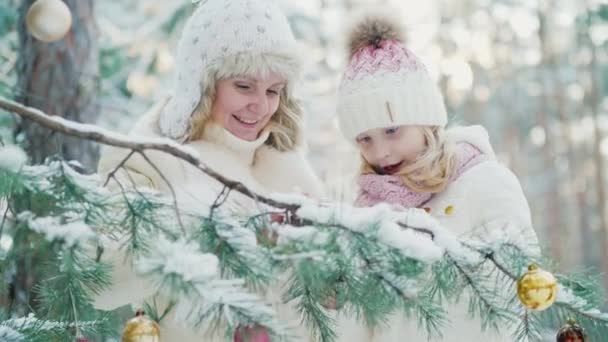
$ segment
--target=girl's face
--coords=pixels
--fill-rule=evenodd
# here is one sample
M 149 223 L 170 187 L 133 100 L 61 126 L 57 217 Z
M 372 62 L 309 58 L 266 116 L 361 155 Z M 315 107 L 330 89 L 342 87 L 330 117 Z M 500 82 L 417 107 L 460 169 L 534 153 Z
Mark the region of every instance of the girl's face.
M 214 122 L 218 123 L 231 133 L 241 139 L 251 141 L 257 139 L 260 133 L 264 129 L 279 106 L 280 94 L 285 85 L 285 82 L 278 74 L 271 73 L 263 77 L 240 77 L 222 80 L 218 81 L 216 85 L 216 96 L 211 109 L 211 116 Z
M 379 128 L 368 130 L 360 134 L 356 138 L 357 144 L 365 160 L 380 174 L 395 174 L 404 166 L 414 161 L 418 156 L 426 148 L 426 140 L 423 131 L 420 126 L 394 126 L 396 127 Z

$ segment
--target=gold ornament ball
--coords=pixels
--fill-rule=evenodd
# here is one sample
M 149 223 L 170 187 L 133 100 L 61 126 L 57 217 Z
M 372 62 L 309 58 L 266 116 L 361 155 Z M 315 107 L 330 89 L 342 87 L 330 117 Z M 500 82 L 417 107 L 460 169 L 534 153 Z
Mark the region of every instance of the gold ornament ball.
M 520 278 L 517 284 L 517 294 L 522 304 L 529 309 L 536 311 L 541 311 L 546 309 L 554 303 L 557 295 L 557 283 L 556 279 L 551 273 L 539 268 L 535 264 L 528 266 L 528 271 Z
M 26 15 L 26 26 L 28 30 L 35 38 L 44 42 L 53 42 L 62 39 L 69 30 L 72 23 L 72 16 L 70 11 L 66 4 L 60 0 L 37 0 L 30 7 Z
M 143 310 L 138 310 L 135 317 L 129 320 L 125 326 L 122 335 L 122 342 L 160 342 L 160 328 L 158 324 L 146 316 Z

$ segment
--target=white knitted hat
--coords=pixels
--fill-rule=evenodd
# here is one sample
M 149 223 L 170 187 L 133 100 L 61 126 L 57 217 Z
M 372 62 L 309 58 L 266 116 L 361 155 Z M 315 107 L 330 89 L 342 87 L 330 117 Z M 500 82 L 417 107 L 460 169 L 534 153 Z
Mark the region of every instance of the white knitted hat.
M 443 126 L 447 124 L 447 116 L 442 96 L 438 88 L 417 56 L 404 45 L 404 35 L 397 24 L 388 16 L 377 15 L 366 17 L 356 25 L 350 36 L 351 58 L 342 79 L 338 93 L 337 110 L 341 130 L 349 141 L 354 142 L 357 135 L 370 129 L 404 125 L 416 125 Z
M 176 60 L 175 84 L 169 101 L 163 109 L 159 119 L 159 127 L 163 135 L 179 140 L 185 140 L 189 135 L 190 118 L 207 90 L 214 86 L 213 80 L 273 71 L 286 78 L 288 87 L 298 75 L 300 65 L 294 37 L 286 17 L 272 0 L 203 0 L 186 23 L 179 42 Z

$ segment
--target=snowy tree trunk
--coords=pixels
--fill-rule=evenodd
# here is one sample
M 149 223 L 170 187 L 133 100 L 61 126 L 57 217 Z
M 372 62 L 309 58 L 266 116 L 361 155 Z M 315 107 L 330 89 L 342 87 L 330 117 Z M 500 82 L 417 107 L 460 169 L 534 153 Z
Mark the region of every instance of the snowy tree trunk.
M 99 108 L 95 99 L 98 87 L 99 67 L 98 59 L 97 30 L 93 15 L 93 0 L 64 0 L 72 12 L 73 20 L 72 27 L 63 39 L 53 43 L 45 43 L 37 40 L 26 31 L 25 16 L 34 0 L 25 0 L 21 3 L 18 29 L 19 33 L 18 88 L 20 92 L 17 99 L 21 103 L 41 109 L 50 114 L 85 123 L 96 123 L 99 113 Z M 22 122 L 17 128 L 15 134 L 23 139 L 27 144 L 27 151 L 33 163 L 40 163 L 50 155 L 59 155 L 68 160 L 79 160 L 87 171 L 95 170 L 99 149 L 93 144 L 52 132 L 29 122 Z
M 19 55 L 17 65 L 18 80 L 16 100 L 26 105 L 38 108 L 51 114 L 86 123 L 95 123 L 99 112 L 95 99 L 98 86 L 98 47 L 96 41 L 97 30 L 93 19 L 93 0 L 65 0 L 72 13 L 73 19 L 72 27 L 63 39 L 53 43 L 45 43 L 37 40 L 28 33 L 25 24 L 26 12 L 35 0 L 24 0 L 20 6 L 18 27 L 19 37 Z M 79 160 L 87 171 L 94 171 L 98 156 L 97 147 L 89 142 L 59 134 L 28 121 L 21 121 L 14 133 L 17 140 L 25 143 L 27 152 L 33 164 L 41 163 L 49 156 L 58 155 L 67 160 Z M 36 283 L 41 264 L 47 259 L 46 251 L 34 251 L 26 257 L 21 257 L 15 260 L 15 272 L 9 290 L 9 299 L 12 312 L 19 313 L 34 305 L 36 301 L 32 296 L 32 285 Z M 24 242 L 33 238 L 29 235 L 20 237 Z M 26 206 L 34 204 L 22 204 Z

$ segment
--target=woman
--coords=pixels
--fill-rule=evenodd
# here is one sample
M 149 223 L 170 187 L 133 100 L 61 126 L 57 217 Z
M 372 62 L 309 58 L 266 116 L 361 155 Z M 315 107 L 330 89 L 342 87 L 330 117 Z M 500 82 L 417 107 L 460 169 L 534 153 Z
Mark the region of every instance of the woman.
M 223 176 L 242 183 L 250 189 L 260 193 L 305 191 L 312 196 L 320 195 L 320 184 L 300 150 L 302 144 L 301 109 L 293 98 L 292 91 L 299 67 L 294 38 L 286 18 L 272 2 L 255 0 L 207 0 L 198 7 L 186 24 L 178 46 L 176 78 L 172 96 L 158 105 L 138 121 L 130 134 L 145 138 L 170 138 L 181 143 L 198 154 L 202 162 Z M 145 151 L 151 162 L 137 155 L 132 156 L 116 174 L 111 185 L 152 187 L 166 193 L 175 193 L 179 207 L 204 213 L 222 190 L 221 184 L 184 161 L 159 151 Z M 135 309 L 154 294 L 154 287 L 144 279 L 136 277 L 129 260 L 125 262 L 123 253 L 117 249 L 118 242 L 105 240 L 102 259 L 114 263 L 113 286 L 96 298 L 96 307 L 109 310 L 130 303 Z M 161 323 L 162 341 L 201 341 L 202 334 L 174 321 L 171 313 Z M 108 174 L 120 164 L 129 151 L 115 148 L 107 148 L 98 167 L 101 174 Z M 282 319 L 289 319 L 296 324 L 300 322 L 293 311 L 280 303 L 278 297 L 273 303 Z M 240 196 L 242 214 L 254 214 L 256 208 L 250 199 Z M 299 332 L 302 341 L 309 338 L 302 328 Z

